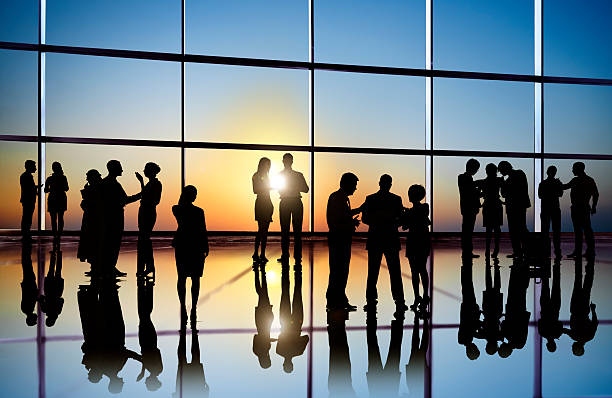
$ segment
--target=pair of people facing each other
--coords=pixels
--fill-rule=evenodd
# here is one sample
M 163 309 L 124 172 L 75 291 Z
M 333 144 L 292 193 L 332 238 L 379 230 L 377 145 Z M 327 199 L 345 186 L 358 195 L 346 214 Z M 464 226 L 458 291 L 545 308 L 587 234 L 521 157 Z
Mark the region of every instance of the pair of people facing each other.
M 345 309 L 354 311 L 357 307 L 349 303 L 346 292 L 351 252 L 352 234 L 361 222 L 356 215 L 361 213 L 363 222 L 369 226 L 366 247 L 368 254 L 368 270 L 365 312 L 375 311 L 378 299 L 377 284 L 383 254 L 390 274 L 392 295 L 396 305 L 396 313 L 404 313 L 408 308 L 405 304 L 399 254 L 401 247 L 398 229 L 400 225 L 409 231 L 406 246 L 406 254 L 410 263 L 415 300 L 411 310 L 425 310 L 429 301 L 429 281 L 426 268 L 426 264 L 430 249 L 429 218 L 429 204 L 420 202 L 425 198 L 425 189 L 420 185 L 413 185 L 407 190 L 412 207 L 408 209 L 403 207 L 401 197 L 390 192 L 392 177 L 386 174 L 381 176 L 379 182 L 379 191 L 366 197 L 365 202 L 357 208 L 351 209 L 349 197 L 356 191 L 358 179 L 354 173 L 345 173 L 340 179 L 340 189 L 331 194 L 328 200 L 326 217 L 329 229 L 328 239 L 330 274 L 326 296 L 328 310 Z M 419 293 L 419 281 L 423 286 L 424 293 L 422 297 Z
M 279 174 L 280 184 L 277 188 L 280 194 L 279 217 L 281 228 L 281 255 L 278 262 L 288 262 L 289 256 L 290 227 L 293 226 L 294 238 L 294 258 L 297 264 L 301 263 L 302 249 L 301 235 L 303 219 L 303 206 L 301 198 L 301 193 L 308 193 L 309 188 L 302 173 L 292 169 L 293 157 L 290 153 L 285 153 L 282 160 L 284 168 Z M 274 207 L 270 198 L 270 191 L 274 188 L 271 183 L 269 174 L 271 166 L 270 158 L 264 157 L 259 160 L 257 171 L 252 177 L 252 183 L 253 193 L 257 195 L 255 203 L 255 219 L 258 224 L 258 230 L 255 239 L 253 261 L 265 264 L 268 260 L 265 254 L 267 242 L 267 235 L 274 211 Z

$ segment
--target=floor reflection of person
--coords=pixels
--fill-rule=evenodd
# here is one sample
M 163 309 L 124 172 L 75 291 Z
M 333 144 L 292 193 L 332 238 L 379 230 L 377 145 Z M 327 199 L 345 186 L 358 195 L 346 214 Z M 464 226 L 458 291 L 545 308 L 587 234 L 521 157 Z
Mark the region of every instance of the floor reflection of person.
M 101 184 L 102 178 L 99 172 L 94 169 L 90 169 L 86 174 L 86 185 L 80 190 L 82 199 L 80 205 L 83 212 L 77 255 L 80 261 L 89 263 L 93 274 L 99 273 L 100 269 L 102 232 L 103 212 L 103 207 L 101 193 Z
M 591 302 L 591 292 L 594 276 L 594 257 L 590 256 L 585 267 L 584 283 L 582 277 L 582 263 L 579 257 L 575 260 L 575 276 L 572 294 L 570 304 L 570 328 L 564 328 L 564 332 L 573 339 L 572 350 L 573 354 L 577 356 L 582 356 L 585 351 L 585 344 L 593 339 L 596 333 L 599 322 L 595 311 L 596 305 Z
M 485 289 L 482 294 L 482 311 L 483 317 L 481 325 L 482 329 L 482 336 L 486 341 L 486 345 L 485 350 L 487 354 L 493 355 L 498 352 L 499 343 L 502 339 L 501 330 L 501 319 L 503 315 L 503 294 L 501 291 L 501 279 L 499 262 L 498 258 L 494 258 L 494 264 L 492 267 L 487 257 L 485 271 Z
M 150 391 L 157 391 L 161 386 L 161 382 L 158 377 L 163 370 L 163 365 L 161 353 L 158 347 L 158 340 L 156 330 L 151 318 L 154 300 L 154 280 L 150 278 L 139 278 L 137 281 L 137 293 L 139 324 L 138 329 L 138 335 L 141 352 L 142 366 L 141 371 L 136 380 L 139 381 L 145 376 L 146 369 L 149 373 L 145 381 L 146 388 Z
M 514 349 L 522 349 L 525 345 L 527 340 L 529 323 L 531 314 L 527 309 L 527 291 L 529 284 L 529 278 L 527 272 L 527 266 L 520 259 L 515 258 L 511 269 L 508 287 L 508 292 L 504 319 L 501 324 L 501 332 L 506 341 L 501 344 L 498 351 L 500 356 L 504 358 L 508 357 Z
M 423 324 L 422 337 L 419 336 L 419 332 L 420 322 L 419 318 L 415 315 L 412 333 L 412 341 L 409 361 L 406 366 L 406 381 L 409 391 L 409 396 L 414 397 L 424 397 L 425 389 L 425 378 L 429 371 L 430 365 L 427 360 L 427 352 L 429 348 L 430 336 L 430 320 L 427 318 L 423 319 Z
M 22 245 L 21 257 L 22 271 L 22 281 L 20 285 L 22 294 L 20 306 L 21 310 L 26 317 L 25 321 L 28 326 L 33 326 L 37 324 L 37 316 L 35 308 L 38 301 L 39 293 L 36 280 L 36 276 L 34 272 L 32 260 L 31 258 L 32 246 L 29 241 L 24 241 Z
M 255 321 L 257 332 L 253 337 L 253 352 L 258 358 L 260 366 L 265 369 L 271 367 L 271 360 L 270 356 L 271 342 L 277 340 L 270 337 L 270 330 L 274 317 L 268 293 L 267 278 L 265 268 L 265 263 L 259 265 L 255 264 L 253 268 L 255 279 L 255 289 L 258 296 L 258 302 L 255 308 Z
M 280 173 L 284 181 L 284 186 L 279 191 L 281 200 L 279 206 L 279 216 L 281 228 L 281 255 L 280 262 L 289 262 L 290 227 L 293 227 L 294 241 L 294 258 L 297 264 L 301 264 L 302 254 L 302 241 L 301 241 L 303 217 L 303 206 L 301 198 L 301 193 L 308 193 L 309 188 L 302 173 L 292 169 L 293 161 L 293 157 L 290 153 L 283 154 L 284 169 Z
M 51 253 L 49 269 L 44 281 L 44 295 L 41 299 L 41 304 L 42 310 L 46 315 L 46 327 L 53 327 L 62 311 L 64 303 L 63 295 L 64 287 L 64 280 L 62 276 L 62 251 L 57 250 L 57 246 Z
M 185 328 L 180 330 L 179 339 L 179 343 L 177 351 L 178 360 L 178 364 L 176 380 L 176 389 L 172 397 L 208 397 L 211 392 L 206 380 L 203 364 L 200 355 L 200 347 L 198 333 L 197 329 L 193 328 L 191 332 L 192 337 L 191 342 L 191 362 L 187 362 L 187 353 L 186 332 Z
M 356 395 L 352 385 L 351 364 L 346 328 L 346 321 L 348 318 L 348 311 L 343 309 L 329 311 L 327 314 L 327 326 L 329 350 L 329 361 L 328 388 L 330 397 L 355 397 Z
M 259 161 L 257 171 L 252 177 L 252 183 L 253 193 L 257 195 L 255 203 L 255 219 L 258 224 L 258 230 L 255 237 L 254 252 L 252 257 L 255 262 L 261 262 L 266 263 L 268 260 L 265 255 L 267 243 L 267 237 L 269 226 L 272 221 L 272 216 L 274 209 L 270 196 L 271 187 L 269 173 L 271 167 L 271 163 L 270 159 L 266 157 L 262 157 Z
M 302 275 L 301 270 L 295 270 L 295 282 L 292 300 L 290 299 L 289 272 L 289 266 L 285 264 L 282 268 L 281 283 L 281 298 L 279 312 L 281 328 L 276 347 L 277 354 L 284 358 L 283 369 L 286 373 L 292 373 L 294 366 L 292 359 L 303 354 L 309 341 L 309 335 L 302 335 L 303 314 L 302 287 Z
M 53 173 L 46 179 L 44 190 L 45 193 L 49 193 L 47 204 L 47 210 L 50 215 L 52 228 L 52 232 L 54 239 L 54 244 L 59 244 L 61 236 L 63 232 L 64 224 L 64 213 L 67 209 L 67 197 L 66 193 L 69 189 L 68 182 L 61 165 L 58 161 L 52 162 L 52 169 Z
M 480 356 L 480 352 L 473 340 L 477 335 L 481 327 L 480 316 L 480 309 L 476 301 L 473 281 L 472 256 L 463 256 L 461 270 L 461 283 L 462 301 L 460 307 L 460 322 L 458 330 L 458 343 L 465 346 L 466 354 L 470 360 L 475 360 Z
M 137 275 L 147 275 L 155 272 L 155 268 L 151 235 L 156 222 L 157 216 L 156 207 L 160 203 L 162 191 L 162 185 L 157 176 L 161 170 L 157 164 L 149 161 L 145 166 L 143 171 L 144 175 L 148 178 L 148 182 L 145 184 L 142 176 L 137 171 L 136 176 L 141 185 L 140 202 L 138 213 L 138 231 Z
M 540 301 L 540 318 L 538 321 L 538 332 L 546 341 L 546 346 L 549 352 L 555 352 L 557 347 L 556 340 L 560 338 L 563 333 L 563 327 L 562 323 L 559 319 L 560 315 L 561 300 L 560 277 L 560 260 L 558 256 L 552 268 L 552 291 L 550 284 L 550 278 L 542 278 L 542 283 Z
M 366 329 L 368 356 L 368 369 L 366 375 L 370 396 L 375 397 L 398 396 L 399 390 L 401 373 L 399 369 L 400 360 L 403 335 L 403 317 L 398 318 L 391 320 L 391 334 L 387 358 L 383 367 L 377 335 L 377 322 L 376 313 L 370 311 L 367 315 L 366 325 Z

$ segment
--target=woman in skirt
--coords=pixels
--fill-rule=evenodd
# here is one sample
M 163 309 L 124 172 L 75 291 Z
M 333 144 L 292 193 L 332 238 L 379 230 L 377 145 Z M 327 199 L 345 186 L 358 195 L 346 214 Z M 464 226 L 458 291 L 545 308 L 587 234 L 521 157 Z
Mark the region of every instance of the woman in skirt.
M 271 166 L 271 161 L 266 157 L 262 157 L 259 161 L 257 172 L 253 175 L 252 180 L 253 191 L 257 196 L 255 203 L 255 219 L 258 224 L 258 230 L 255 239 L 253 258 L 254 262 L 265 264 L 268 260 L 265 255 L 268 229 L 271 222 L 274 208 L 270 198 L 270 184 L 269 173 Z M 261 244 L 261 252 L 257 252 Z

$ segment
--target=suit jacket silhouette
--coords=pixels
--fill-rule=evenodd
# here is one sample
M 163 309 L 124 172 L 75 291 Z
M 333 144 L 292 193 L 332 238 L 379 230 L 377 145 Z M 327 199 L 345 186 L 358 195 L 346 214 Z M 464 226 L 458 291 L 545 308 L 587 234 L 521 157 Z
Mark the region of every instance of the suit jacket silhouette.
M 368 236 L 366 247 L 367 250 L 385 249 L 400 250 L 401 246 L 398 228 L 403 208 L 401 197 L 392 193 L 384 191 L 379 191 L 366 197 L 365 203 L 361 206 L 362 212 L 362 221 L 369 225 Z
M 512 169 L 509 173 L 507 178 L 502 186 L 502 195 L 506 200 L 506 208 L 507 210 L 511 208 L 516 210 L 529 208 L 531 205 L 529 195 L 529 191 L 527 179 L 525 173 L 521 170 L 516 170 Z
M 32 173 L 27 172 L 21 173 L 20 180 L 21 193 L 20 202 L 25 206 L 34 206 L 36 201 L 37 190 Z
M 460 196 L 460 209 L 462 215 L 467 215 L 478 214 L 480 206 L 479 191 L 470 174 L 463 173 L 458 176 L 458 185 Z
M 340 189 L 331 194 L 328 200 L 326 216 L 330 233 L 351 236 L 355 229 L 350 203 L 348 196 Z

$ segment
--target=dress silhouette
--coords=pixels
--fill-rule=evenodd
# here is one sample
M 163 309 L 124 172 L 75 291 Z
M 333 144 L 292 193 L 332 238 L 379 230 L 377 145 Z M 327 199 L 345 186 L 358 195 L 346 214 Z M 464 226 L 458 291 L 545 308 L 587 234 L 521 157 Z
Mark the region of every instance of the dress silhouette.
M 426 376 L 429 372 L 430 365 L 427 360 L 427 351 L 429 350 L 430 332 L 430 319 L 423 319 L 423 326 L 422 337 L 419 335 L 420 319 L 415 315 L 412 331 L 411 347 L 409 361 L 406 365 L 406 381 L 409 391 L 409 396 L 414 397 L 425 397 L 424 385 Z
M 46 327 L 53 327 L 62 311 L 64 303 L 63 295 L 64 287 L 64 280 L 62 277 L 62 252 L 57 247 L 51 252 L 49 269 L 44 281 L 44 296 L 41 297 L 41 309 L 46 315 Z
M 21 191 L 20 202 L 22 205 L 22 212 L 21 227 L 22 239 L 26 241 L 31 239 L 31 230 L 33 213 L 35 208 L 38 191 L 40 187 L 35 184 L 33 174 L 36 170 L 36 163 L 32 160 L 25 160 L 25 170 L 20 177 L 20 187 Z
M 329 363 L 328 384 L 329 396 L 346 398 L 355 397 L 356 395 L 352 385 L 351 364 L 346 328 L 346 321 L 348 318 L 348 312 L 344 309 L 328 311 L 327 316 L 327 326 L 329 350 Z
M 482 294 L 482 310 L 481 337 L 486 340 L 486 345 L 485 350 L 489 355 L 493 355 L 498 352 L 499 346 L 499 342 L 503 340 L 501 332 L 501 319 L 503 315 L 503 294 L 501 291 L 501 279 L 499 262 L 498 258 L 494 258 L 494 265 L 492 266 L 487 258 L 485 270 L 485 289 Z
M 508 357 L 514 349 L 522 349 L 526 343 L 528 334 L 528 327 L 531 314 L 527 309 L 527 290 L 529 286 L 529 278 L 527 272 L 527 266 L 520 259 L 515 258 L 511 269 L 508 287 L 508 292 L 504 319 L 501 324 L 501 332 L 506 341 L 501 344 L 499 348 L 499 355 L 504 358 Z
M 178 363 L 176 381 L 176 389 L 172 397 L 186 397 L 208 397 L 210 393 L 210 389 L 207 383 L 201 357 L 198 332 L 195 328 L 191 330 L 192 337 L 191 342 L 191 362 L 187 362 L 187 355 L 186 332 L 185 328 L 180 330 L 179 339 L 179 343 L 177 351 L 178 359 Z
M 408 309 L 405 303 L 399 256 L 399 252 L 401 248 L 398 230 L 400 219 L 403 209 L 401 197 L 389 192 L 392 184 L 391 176 L 385 174 L 380 177 L 379 186 L 379 191 L 366 197 L 365 201 L 360 207 L 362 211 L 362 221 L 369 226 L 366 247 L 368 251 L 368 271 L 366 293 L 366 299 L 367 303 L 364 309 L 368 311 L 376 307 L 378 295 L 376 286 L 381 265 L 382 255 L 385 257 L 390 276 L 392 296 L 395 302 L 397 312 L 402 312 Z
M 158 347 L 157 333 L 154 325 L 151 319 L 153 309 L 154 280 L 150 278 L 137 278 L 137 293 L 139 324 L 138 329 L 138 337 L 141 350 L 142 369 L 136 380 L 139 381 L 143 378 L 146 370 L 150 373 L 145 380 L 145 385 L 149 391 L 157 391 L 161 386 L 161 382 L 158 377 L 163 370 L 163 365 L 161 353 Z
M 307 193 L 309 188 L 302 173 L 292 169 L 293 156 L 287 152 L 283 157 L 284 169 L 279 173 L 284 181 L 284 186 L 279 191 L 280 195 L 279 214 L 281 229 L 281 257 L 278 261 L 285 262 L 289 260 L 290 225 L 293 227 L 294 239 L 294 258 L 297 264 L 301 262 L 302 254 L 302 243 L 301 239 L 303 216 L 303 205 L 301 199 L 301 193 Z
M 267 241 L 267 235 L 270 223 L 272 222 L 272 216 L 274 208 L 270 196 L 271 189 L 269 175 L 271 164 L 270 158 L 262 157 L 259 161 L 257 172 L 252 177 L 252 183 L 253 193 L 257 195 L 255 203 L 255 219 L 258 224 L 258 230 L 255 239 L 253 258 L 254 261 L 259 261 L 265 263 L 269 260 L 265 256 Z M 258 251 L 261 246 L 261 252 Z
M 596 209 L 599 197 L 599 193 L 594 179 L 585 174 L 585 166 L 583 162 L 577 162 L 573 164 L 572 171 L 575 176 L 569 183 L 563 185 L 563 189 L 571 188 L 570 194 L 571 206 L 571 215 L 575 238 L 575 244 L 574 251 L 568 257 L 582 256 L 582 238 L 583 232 L 587 247 L 585 256 L 594 256 L 595 254 L 593 231 L 591 225 L 591 215 L 596 213 Z
M 403 318 L 395 319 L 391 320 L 391 334 L 388 352 L 386 362 L 383 366 L 377 335 L 377 321 L 375 313 L 371 312 L 367 314 L 366 327 L 366 332 L 368 355 L 368 369 L 366 375 L 367 384 L 371 397 L 390 397 L 399 395 L 400 380 L 401 374 L 399 369 L 403 334 Z
M 502 185 L 501 190 L 502 196 L 505 198 L 506 212 L 508 223 L 508 228 L 512 245 L 513 252 L 509 257 L 519 256 L 523 255 L 525 247 L 525 241 L 527 232 L 526 219 L 526 213 L 531 204 L 529 196 L 529 191 L 527 179 L 525 174 L 522 170 L 514 169 L 508 161 L 501 161 L 498 166 L 498 170 L 502 175 L 507 177 Z
M 269 368 L 271 365 L 270 351 L 272 342 L 277 340 L 270 337 L 270 330 L 274 317 L 268 293 L 267 279 L 266 274 L 265 267 L 262 263 L 260 266 L 254 265 L 253 268 L 255 279 L 255 289 L 258 296 L 258 302 L 255 308 L 255 323 L 257 332 L 253 337 L 253 352 L 258 358 L 260 366 L 265 369 Z
M 471 360 L 475 360 L 480 356 L 480 352 L 473 340 L 480 335 L 481 326 L 480 315 L 481 311 L 476 301 L 473 280 L 472 258 L 469 256 L 462 257 L 461 278 L 461 283 L 462 301 L 460 307 L 460 322 L 458 330 L 458 343 L 465 346 L 466 356 Z
M 279 315 L 281 328 L 276 347 L 277 354 L 284 358 L 283 369 L 286 373 L 291 373 L 294 367 L 292 359 L 303 354 L 309 341 L 309 335 L 302 335 L 303 314 L 302 287 L 302 274 L 300 269 L 295 271 L 295 281 L 292 300 L 290 299 L 289 266 L 283 264 L 281 278 L 281 299 L 279 309 Z
M 147 275 L 155 272 L 154 260 L 151 236 L 157 217 L 156 207 L 160 203 L 162 191 L 162 183 L 157 179 L 157 175 L 161 170 L 157 163 L 147 162 L 143 171 L 144 175 L 149 179 L 145 186 L 142 176 L 138 173 L 135 174 L 141 185 L 141 192 L 138 197 L 140 198 L 140 204 L 138 214 L 138 227 L 139 231 L 138 238 L 137 267 L 137 275 Z
M 63 172 L 62 165 L 58 162 L 52 162 L 52 168 L 53 172 L 46 180 L 44 190 L 45 193 L 49 193 L 47 203 L 47 209 L 50 214 L 52 227 L 52 231 L 54 238 L 54 243 L 58 243 L 63 232 L 64 224 L 64 213 L 67 209 L 67 198 L 66 193 L 69 189 L 67 179 Z
M 554 166 L 549 166 L 547 170 L 547 178 L 542 181 L 538 187 L 538 196 L 541 200 L 541 210 L 540 214 L 541 224 L 541 231 L 548 236 L 551 226 L 553 233 L 553 240 L 555 256 L 560 257 L 561 255 L 560 241 L 561 219 L 561 211 L 559 202 L 559 198 L 563 195 L 563 184 L 555 176 L 558 169 Z
M 462 255 L 466 256 L 479 257 L 473 253 L 473 248 L 472 237 L 477 215 L 481 206 L 479 197 L 480 197 L 478 189 L 473 179 L 481 164 L 475 159 L 469 159 L 466 163 L 466 171 L 458 176 L 458 184 L 460 199 L 460 208 L 462 217 L 461 236 Z
M 499 252 L 500 228 L 503 223 L 503 206 L 500 197 L 500 190 L 504 182 L 502 178 L 497 176 L 497 166 L 490 162 L 485 168 L 487 178 L 478 181 L 477 184 L 481 190 L 481 194 L 484 198 L 482 205 L 483 225 L 486 231 L 486 237 L 485 250 L 487 258 L 490 254 L 490 248 L 491 236 L 493 232 L 494 244 L 493 257 L 497 257 Z
M 402 228 L 408 230 L 406 242 L 406 256 L 409 261 L 412 277 L 412 284 L 415 300 L 410 308 L 414 311 L 418 311 L 422 314 L 426 313 L 429 302 L 429 278 L 427 270 L 427 259 L 430 253 L 431 247 L 431 238 L 429 228 L 431 222 L 429 218 L 429 204 L 420 202 L 425 198 L 426 192 L 424 187 L 420 185 L 412 185 L 408 191 L 409 200 L 412 204 L 412 207 L 404 210 L 401 219 Z M 423 297 L 419 292 L 419 280 L 422 284 L 423 288 Z
M 564 328 L 564 332 L 573 339 L 572 350 L 573 354 L 577 356 L 583 356 L 585 349 L 585 344 L 592 340 L 595 336 L 599 323 L 595 309 L 596 305 L 591 302 L 591 292 L 594 276 L 594 257 L 590 256 L 587 260 L 585 268 L 584 282 L 582 272 L 582 263 L 580 258 L 575 259 L 575 275 L 573 289 L 570 304 L 570 328 Z
M 358 213 L 360 209 L 352 209 L 349 198 L 356 190 L 358 178 L 352 173 L 344 173 L 340 181 L 340 188 L 329 196 L 326 213 L 327 222 L 329 229 L 328 239 L 329 259 L 329 277 L 326 295 L 328 310 L 343 309 L 355 310 L 356 306 L 350 305 L 346 292 L 351 254 L 352 236 L 360 221 L 352 216 Z
M 101 192 L 101 184 L 102 178 L 99 172 L 94 169 L 87 171 L 86 178 L 87 182 L 81 192 L 82 199 L 80 205 L 83 211 L 80 237 L 78 246 L 77 255 L 80 261 L 89 263 L 94 274 L 100 271 L 102 252 L 103 224 L 104 220 L 103 207 Z
M 20 306 L 22 313 L 26 316 L 25 321 L 28 326 L 33 326 L 37 324 L 36 304 L 39 298 L 39 292 L 34 271 L 31 257 L 32 247 L 29 242 L 24 242 L 22 246 L 21 257 L 22 271 L 21 294 L 21 301 Z
M 177 205 L 172 206 L 172 210 L 178 225 L 172 244 L 175 249 L 176 264 L 178 277 L 177 288 L 181 309 L 181 327 L 186 326 L 187 316 L 185 300 L 186 292 L 186 279 L 191 277 L 191 292 L 192 304 L 190 317 L 193 328 L 195 325 L 197 314 L 196 310 L 200 287 L 200 279 L 203 275 L 204 263 L 209 251 L 208 236 L 206 227 L 204 211 L 193 204 L 198 193 L 194 186 L 188 185 L 183 188 Z
M 556 352 L 556 340 L 560 338 L 563 333 L 563 326 L 559 318 L 560 314 L 561 302 L 560 275 L 560 261 L 558 258 L 553 265 L 552 274 L 552 291 L 550 284 L 550 278 L 546 277 L 542 279 L 542 283 L 540 301 L 540 318 L 538 321 L 538 332 L 546 341 L 546 346 L 549 352 Z

